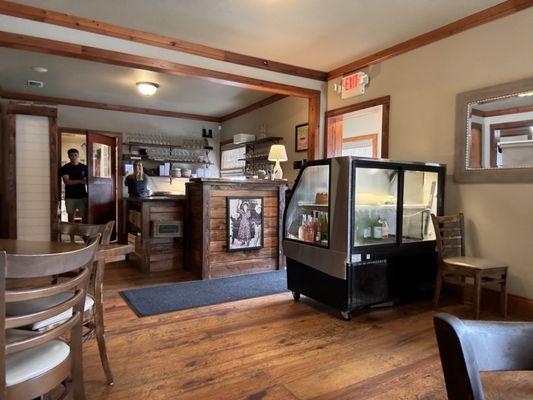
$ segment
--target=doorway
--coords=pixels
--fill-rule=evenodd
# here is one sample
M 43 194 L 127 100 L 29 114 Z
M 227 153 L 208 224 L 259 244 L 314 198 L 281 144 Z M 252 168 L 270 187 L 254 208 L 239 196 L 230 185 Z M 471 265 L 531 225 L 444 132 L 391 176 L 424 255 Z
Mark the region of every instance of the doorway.
M 390 96 L 384 97 L 329 111 L 325 115 L 325 133 L 326 157 L 349 156 L 376 158 L 388 158 Z
M 112 240 L 116 239 L 120 228 L 119 213 L 119 200 L 122 196 L 122 186 L 120 182 L 117 167 L 122 145 L 122 134 L 118 133 L 68 128 L 58 128 L 58 146 L 60 153 L 57 162 L 53 161 L 58 169 L 69 161 L 67 151 L 72 148 L 78 150 L 80 162 L 88 166 L 87 189 L 88 194 L 87 205 L 87 222 L 91 224 L 104 224 L 114 219 L 115 225 Z M 65 204 L 65 188 L 62 179 L 58 176 L 59 182 L 58 186 L 57 203 L 58 217 L 56 222 L 68 221 L 68 217 Z M 75 222 L 81 222 L 81 216 L 77 216 Z

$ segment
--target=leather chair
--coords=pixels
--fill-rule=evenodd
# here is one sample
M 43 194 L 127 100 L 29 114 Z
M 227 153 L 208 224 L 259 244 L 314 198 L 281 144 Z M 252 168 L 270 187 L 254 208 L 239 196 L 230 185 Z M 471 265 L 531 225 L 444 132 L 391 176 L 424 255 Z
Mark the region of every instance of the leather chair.
M 533 322 L 504 322 L 461 320 L 453 315 L 443 313 L 439 313 L 434 316 L 434 324 L 447 391 L 449 400 L 484 400 L 483 388 L 479 372 L 488 371 L 506 371 L 533 370 Z

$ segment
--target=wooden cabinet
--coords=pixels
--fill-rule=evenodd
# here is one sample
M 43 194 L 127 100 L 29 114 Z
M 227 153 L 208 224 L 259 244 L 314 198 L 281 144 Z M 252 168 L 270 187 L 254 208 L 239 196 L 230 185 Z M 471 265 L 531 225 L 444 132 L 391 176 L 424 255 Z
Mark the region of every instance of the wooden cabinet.
M 273 270 L 285 268 L 285 260 L 283 255 L 281 243 L 282 235 L 282 222 L 285 200 L 286 181 L 244 180 L 197 178 L 186 184 L 185 249 L 185 262 L 186 268 L 203 279 Z M 236 197 L 259 197 L 263 199 L 262 218 L 262 248 L 251 250 L 241 250 L 228 252 L 227 211 L 227 199 Z
M 134 255 L 142 271 L 148 272 L 183 269 L 183 232 L 184 210 L 185 201 L 183 196 L 168 197 L 133 198 L 127 199 L 128 241 L 135 245 L 135 251 Z M 154 229 L 163 224 L 171 225 L 176 224 L 181 225 L 181 234 L 175 237 L 169 237 L 168 232 L 158 236 Z

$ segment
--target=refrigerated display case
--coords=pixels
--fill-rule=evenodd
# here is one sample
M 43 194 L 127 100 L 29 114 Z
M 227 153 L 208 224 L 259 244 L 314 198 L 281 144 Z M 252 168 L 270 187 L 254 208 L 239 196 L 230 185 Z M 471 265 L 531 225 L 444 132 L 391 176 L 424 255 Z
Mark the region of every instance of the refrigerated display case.
M 302 169 L 287 202 L 284 218 L 284 252 L 287 258 L 288 286 L 297 301 L 302 294 L 337 308 L 347 320 L 353 310 L 381 303 L 430 295 L 434 287 L 437 263 L 435 248 L 435 235 L 431 220 L 431 212 L 439 216 L 443 213 L 445 165 L 433 163 L 407 162 L 351 157 L 338 157 L 332 159 L 307 162 Z

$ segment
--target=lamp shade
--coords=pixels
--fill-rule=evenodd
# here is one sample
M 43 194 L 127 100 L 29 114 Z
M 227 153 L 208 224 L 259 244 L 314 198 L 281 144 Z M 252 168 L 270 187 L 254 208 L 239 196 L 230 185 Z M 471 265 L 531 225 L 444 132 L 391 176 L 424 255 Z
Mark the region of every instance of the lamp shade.
M 268 158 L 269 161 L 287 161 L 288 159 L 285 147 L 284 145 L 272 145 L 270 149 L 269 155 Z

